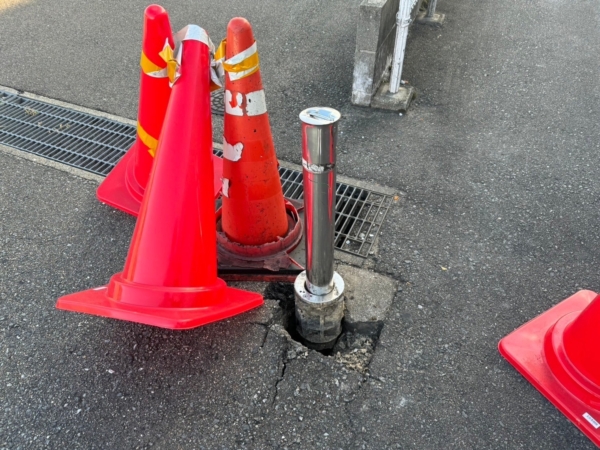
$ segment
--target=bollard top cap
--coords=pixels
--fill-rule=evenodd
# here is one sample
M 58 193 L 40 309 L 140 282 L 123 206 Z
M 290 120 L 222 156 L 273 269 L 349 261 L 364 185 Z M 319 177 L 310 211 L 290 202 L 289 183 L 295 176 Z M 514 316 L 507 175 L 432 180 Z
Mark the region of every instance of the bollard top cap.
M 340 112 L 332 108 L 326 107 L 312 107 L 302 111 L 299 116 L 302 122 L 311 125 L 322 126 L 334 124 L 336 122 L 341 118 Z

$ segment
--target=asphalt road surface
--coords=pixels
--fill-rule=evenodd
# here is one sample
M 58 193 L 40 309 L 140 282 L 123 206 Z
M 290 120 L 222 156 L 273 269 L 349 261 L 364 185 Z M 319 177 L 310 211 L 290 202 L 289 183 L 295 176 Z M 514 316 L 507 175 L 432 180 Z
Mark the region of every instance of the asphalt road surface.
M 405 116 L 350 106 L 350 96 L 358 0 L 208 1 L 165 2 L 175 30 L 193 22 L 205 27 L 216 42 L 224 36 L 228 19 L 241 14 L 255 26 L 272 126 L 280 159 L 300 162 L 298 113 L 307 106 L 324 105 L 341 109 L 339 173 L 395 188 L 403 199 L 391 208 L 371 263 L 374 270 L 401 281 L 366 375 L 298 345 L 279 327 L 281 311 L 277 301 L 268 301 L 265 308 L 228 321 L 185 332 L 176 332 L 54 310 L 57 296 L 104 284 L 123 264 L 135 220 L 96 202 L 94 182 L 0 152 L 0 449 L 248 448 L 415 449 L 590 449 L 595 446 L 510 366 L 496 351 L 501 337 L 580 289 L 600 290 L 600 230 L 598 164 L 600 149 L 600 3 L 596 0 L 532 0 L 527 2 L 479 0 L 441 0 L 437 7 L 447 18 L 442 28 L 411 26 L 403 77 L 418 89 L 420 97 Z M 139 48 L 143 2 L 53 0 L 5 1 L 0 3 L 0 84 L 131 118 L 136 116 Z

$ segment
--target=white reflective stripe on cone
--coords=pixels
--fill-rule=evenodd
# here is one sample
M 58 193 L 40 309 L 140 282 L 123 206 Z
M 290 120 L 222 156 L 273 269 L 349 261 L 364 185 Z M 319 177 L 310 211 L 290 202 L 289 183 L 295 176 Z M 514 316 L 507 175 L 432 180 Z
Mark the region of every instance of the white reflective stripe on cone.
M 228 160 L 235 162 L 241 159 L 243 147 L 243 143 L 240 142 L 234 145 L 231 144 L 226 141 L 225 137 L 223 137 L 223 157 Z
M 227 178 L 223 178 L 222 181 L 222 193 L 225 197 L 229 197 L 228 193 L 229 189 L 229 185 L 230 181 Z
M 263 114 L 267 112 L 266 101 L 264 90 L 252 92 L 246 95 L 246 107 L 248 116 L 255 116 Z
M 258 116 L 267 112 L 266 101 L 264 90 L 255 91 L 247 94 L 225 90 L 225 113 L 236 116 L 241 116 L 245 115 L 250 116 Z

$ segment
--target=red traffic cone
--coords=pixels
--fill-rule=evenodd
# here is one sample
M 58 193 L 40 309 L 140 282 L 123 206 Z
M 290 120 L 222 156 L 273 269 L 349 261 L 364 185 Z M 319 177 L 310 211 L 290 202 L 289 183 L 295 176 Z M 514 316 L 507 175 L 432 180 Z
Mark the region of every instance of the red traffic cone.
M 597 348 L 597 343 L 600 339 L 600 295 L 586 290 L 577 293 L 524 325 L 501 340 L 499 344 L 500 353 L 549 400 L 598 446 L 600 446 L 600 353 Z
M 106 286 L 62 297 L 57 301 L 58 308 L 175 329 L 192 328 L 238 314 L 263 304 L 262 295 L 227 287 L 224 281 L 217 277 L 214 201 L 212 193 L 213 175 L 211 109 L 209 88 L 210 76 L 210 59 L 207 34 L 196 25 L 190 25 L 184 33 L 179 77 L 174 86 L 158 148 L 156 159 L 144 198 L 123 272 L 114 275 Z
M 136 141 L 99 186 L 97 196 L 100 201 L 135 216 L 138 214 L 153 163 L 171 92 L 170 79 L 173 75 L 173 38 L 168 14 L 164 8 L 158 5 L 150 5 L 145 9 L 142 44 L 140 86 Z M 215 173 L 214 186 L 215 196 L 219 193 L 221 185 L 222 160 L 215 157 Z
M 224 233 L 233 241 L 245 245 L 259 245 L 275 241 L 286 234 L 288 230 L 288 224 L 282 189 L 278 171 L 278 164 L 273 143 L 261 77 L 258 62 L 258 56 L 252 29 L 248 21 L 242 18 L 234 18 L 229 23 L 227 31 L 225 71 L 226 69 L 225 92 L 224 149 L 222 225 Z
M 284 199 L 266 106 L 256 44 L 251 25 L 246 19 L 237 17 L 228 23 L 224 66 L 225 73 L 225 117 L 224 122 L 222 207 L 217 214 L 218 220 L 219 262 L 250 267 L 262 267 L 274 270 L 288 267 L 291 261 L 287 255 L 301 240 L 301 227 L 297 212 L 293 205 Z
M 142 47 L 140 63 L 141 68 L 137 134 L 135 143 L 109 174 L 97 190 L 97 197 L 102 202 L 134 215 L 138 214 L 151 169 L 171 92 L 166 61 L 160 56 L 161 52 L 174 47 L 173 38 L 168 14 L 164 8 L 158 5 L 150 5 L 145 9 L 144 16 Z

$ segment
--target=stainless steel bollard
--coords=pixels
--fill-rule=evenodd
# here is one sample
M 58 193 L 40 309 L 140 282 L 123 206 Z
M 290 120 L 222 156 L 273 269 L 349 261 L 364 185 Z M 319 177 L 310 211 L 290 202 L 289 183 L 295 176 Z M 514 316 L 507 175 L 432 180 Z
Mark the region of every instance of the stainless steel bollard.
M 302 126 L 303 181 L 305 210 L 306 270 L 297 277 L 295 283 L 295 308 L 298 333 L 307 341 L 325 348 L 329 344 L 333 344 L 340 334 L 344 308 L 344 282 L 340 275 L 334 272 L 334 239 L 336 184 L 336 157 L 337 123 L 342 115 L 332 108 L 316 107 L 304 110 L 300 114 Z

